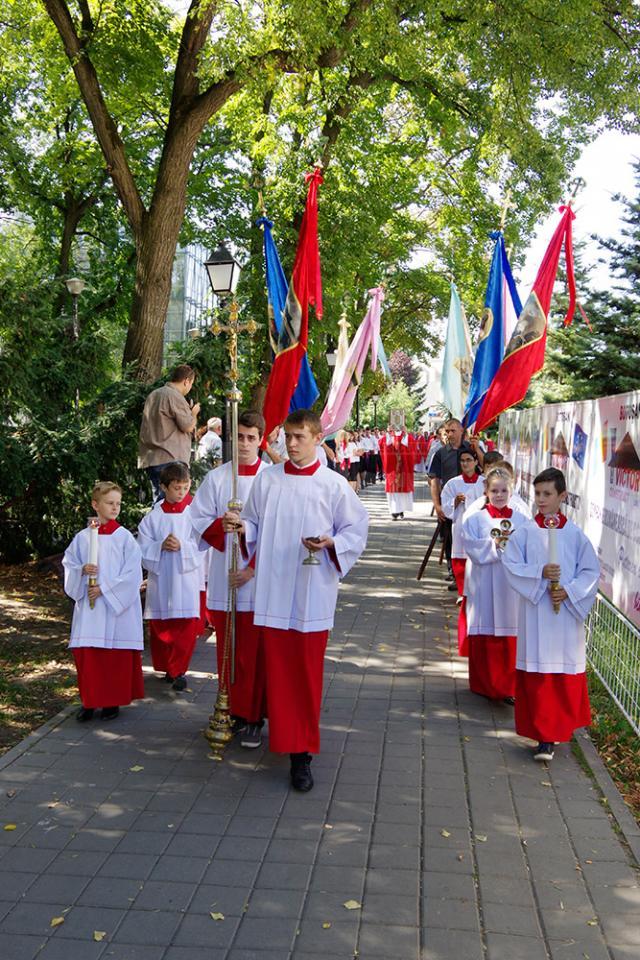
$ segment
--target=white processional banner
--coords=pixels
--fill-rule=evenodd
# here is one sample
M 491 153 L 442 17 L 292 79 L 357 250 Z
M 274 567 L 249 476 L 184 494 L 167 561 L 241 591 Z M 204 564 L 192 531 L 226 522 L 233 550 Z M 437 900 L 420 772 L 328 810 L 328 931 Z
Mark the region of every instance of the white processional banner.
M 582 528 L 596 548 L 601 564 L 600 590 L 632 621 L 640 627 L 640 437 L 640 391 L 595 400 L 555 404 L 517 411 L 509 411 L 500 417 L 499 449 L 516 470 L 516 488 L 523 498 L 533 506 L 533 480 L 537 473 L 550 466 L 559 467 L 566 474 L 568 493 L 567 515 Z

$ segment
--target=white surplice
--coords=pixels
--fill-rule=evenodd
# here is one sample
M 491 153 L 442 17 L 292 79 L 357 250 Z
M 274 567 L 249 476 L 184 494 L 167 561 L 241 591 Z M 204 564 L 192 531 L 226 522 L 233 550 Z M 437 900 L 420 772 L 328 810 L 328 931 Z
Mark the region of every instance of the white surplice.
M 142 578 L 141 555 L 138 545 L 130 532 L 120 526 L 112 533 L 98 536 L 98 569 L 97 582 L 102 591 L 92 610 L 87 596 L 88 576 L 82 573 L 82 567 L 89 562 L 89 531 L 87 527 L 77 534 L 65 552 L 63 560 L 65 592 L 75 601 L 69 647 L 95 647 L 109 649 L 143 650 L 142 611 L 140 593 Z
M 186 619 L 200 616 L 200 592 L 203 579 L 203 556 L 199 549 L 199 544 L 190 520 L 190 505 L 181 512 L 164 512 L 161 501 L 142 520 L 138 529 L 138 544 L 141 550 L 143 567 L 148 571 L 148 579 L 144 615 L 144 619 Z M 180 550 L 175 552 L 162 549 L 162 543 L 172 533 L 180 542 Z
M 232 493 L 232 462 L 227 462 L 209 472 L 197 490 L 190 508 L 190 518 L 194 529 L 200 538 L 213 523 L 227 512 Z M 202 538 L 199 542 L 200 549 L 208 552 L 209 563 L 207 593 L 207 607 L 212 610 L 227 611 L 229 602 L 228 574 L 231 563 L 232 535 L 225 535 L 225 552 L 212 547 Z M 236 591 L 236 609 L 241 612 L 254 610 L 255 582 L 253 577 Z M 261 460 L 256 475 L 238 476 L 237 494 L 240 501 L 244 504 L 248 499 L 253 484 L 257 476 L 273 468 Z M 238 570 L 244 569 L 248 564 L 239 551 L 238 562 Z
M 462 523 L 462 540 L 468 559 L 465 571 L 465 595 L 467 599 L 466 612 L 469 635 L 515 636 L 517 631 L 518 613 L 518 596 L 508 583 L 503 567 L 501 555 L 491 535 L 491 530 L 500 527 L 501 518 L 492 518 L 486 510 L 482 509 L 465 516 Z M 532 525 L 532 521 L 514 510 L 510 519 L 514 533 L 521 527 Z
M 549 581 L 542 578 L 542 569 L 549 561 L 549 531 L 538 526 L 535 522 L 517 531 L 508 544 L 503 560 L 504 571 L 509 583 L 521 598 L 518 630 L 517 669 L 531 672 L 576 674 L 583 673 L 586 667 L 584 622 L 597 595 L 600 567 L 594 547 L 583 532 L 570 520 L 556 531 L 558 562 L 561 568 L 560 584 L 568 593 L 568 600 L 562 602 L 558 614 L 554 614 L 549 587 Z
M 306 633 L 332 629 L 339 581 L 347 574 L 366 546 L 369 514 L 343 476 L 321 465 L 312 475 L 291 475 L 285 472 L 283 464 L 278 464 L 258 475 L 242 514 L 246 529 L 246 544 L 249 554 L 256 552 L 255 601 L 255 624 Z M 302 565 L 309 552 L 301 543 L 302 538 L 325 535 L 333 537 L 338 570 L 327 549 L 314 553 L 320 565 Z
M 453 559 L 464 559 L 466 555 L 462 541 L 462 522 L 468 508 L 479 498 L 484 497 L 484 485 L 480 476 L 475 482 L 469 483 L 464 480 L 463 475 L 458 475 L 447 482 L 444 486 L 441 493 L 441 505 L 446 517 L 453 521 L 452 530 L 452 546 L 451 555 Z M 455 498 L 460 494 L 465 496 L 465 502 L 454 506 Z

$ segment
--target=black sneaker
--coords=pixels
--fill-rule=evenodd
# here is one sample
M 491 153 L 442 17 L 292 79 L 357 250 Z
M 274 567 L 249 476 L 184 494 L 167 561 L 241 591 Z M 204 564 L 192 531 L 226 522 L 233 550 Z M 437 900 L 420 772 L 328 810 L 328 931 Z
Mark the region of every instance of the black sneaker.
M 81 723 L 86 722 L 92 719 L 94 714 L 94 709 L 81 707 L 76 715 L 76 720 Z
M 453 592 L 453 591 L 457 592 L 458 588 L 456 583 L 454 582 L 448 584 L 447 589 L 449 591 Z
M 310 768 L 311 757 L 307 752 L 290 754 L 291 762 L 291 766 L 290 775 L 293 788 L 301 792 L 309 792 L 312 788 L 314 783 Z
M 554 755 L 554 744 L 549 742 L 540 742 L 534 753 L 534 759 L 537 761 L 549 761 L 553 759 Z
M 169 684 L 173 683 L 175 678 L 172 676 L 167 672 L 164 677 L 164 681 Z
M 262 742 L 261 734 L 263 723 L 259 722 L 260 723 L 250 723 L 245 726 L 240 737 L 240 743 L 241 747 L 249 749 L 255 749 L 260 747 Z
M 241 717 L 236 715 L 232 715 L 230 719 L 231 719 L 231 725 L 233 735 L 244 732 L 248 725 L 246 720 Z
M 455 582 L 455 578 L 453 574 L 452 573 L 448 573 L 444 578 L 445 582 Z
M 508 696 L 503 699 L 504 703 L 511 706 L 514 706 L 516 701 L 514 696 Z
M 392 520 L 397 521 L 400 515 L 395 513 L 393 513 L 392 516 Z
M 187 680 L 184 674 L 176 677 L 172 684 L 172 689 L 178 691 L 184 691 L 187 686 Z
M 102 708 L 101 712 L 101 716 L 102 720 L 111 720 L 116 718 L 119 714 L 119 706 L 114 706 L 112 707 L 106 707 Z

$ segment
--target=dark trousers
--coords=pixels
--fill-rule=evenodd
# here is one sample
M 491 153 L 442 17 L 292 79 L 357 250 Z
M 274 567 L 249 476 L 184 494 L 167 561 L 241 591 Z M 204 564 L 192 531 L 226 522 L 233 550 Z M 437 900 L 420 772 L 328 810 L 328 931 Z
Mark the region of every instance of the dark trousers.
M 152 488 L 153 502 L 154 505 L 163 500 L 165 495 L 160 486 L 160 472 L 169 464 L 165 463 L 164 464 L 154 465 L 144 469 L 147 474 L 151 483 Z
M 452 525 L 453 521 L 449 519 L 445 519 L 443 522 L 443 535 L 445 551 L 445 556 L 447 561 L 447 565 L 450 571 L 452 570 L 451 556 L 452 550 Z

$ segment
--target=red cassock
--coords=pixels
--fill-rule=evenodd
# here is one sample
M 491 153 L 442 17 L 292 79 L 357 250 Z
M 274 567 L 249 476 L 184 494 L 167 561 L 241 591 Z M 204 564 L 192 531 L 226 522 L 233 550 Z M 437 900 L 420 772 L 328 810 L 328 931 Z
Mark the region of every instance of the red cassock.
M 557 743 L 570 741 L 576 728 L 590 725 L 591 713 L 586 678 L 586 674 L 542 673 L 516 670 L 516 696 L 515 719 L 516 732 L 521 736 L 545 743 Z
M 168 673 L 173 678 L 185 674 L 188 670 L 195 646 L 200 627 L 200 618 L 189 618 L 153 619 L 149 621 L 150 646 L 154 671 Z
M 387 493 L 414 493 L 414 467 L 417 461 L 416 446 L 414 441 L 404 433 L 391 437 L 388 433 L 380 446 L 380 451 L 382 456 L 385 475 L 385 489 Z
M 473 692 L 491 699 L 499 700 L 516 695 L 515 663 L 517 638 L 513 636 L 472 635 L 467 638 L 469 646 L 469 686 Z
M 267 665 L 267 696 L 269 707 L 269 748 L 272 752 L 285 753 L 309 752 L 315 754 L 320 752 L 319 720 L 322 695 L 324 658 L 328 637 L 328 630 L 305 633 L 294 630 L 282 630 L 264 626 L 263 630 L 265 654 Z
M 78 685 L 83 707 L 88 709 L 129 705 L 134 699 L 144 699 L 144 688 L 141 653 L 137 650 L 88 647 L 77 647 L 72 649 L 78 676 Z
M 463 598 L 459 608 L 458 623 L 458 650 L 459 656 L 465 657 L 469 657 L 469 642 L 467 634 L 466 601 L 464 594 L 464 578 L 466 563 L 466 558 L 452 558 L 451 562 L 459 597 Z
M 232 715 L 243 718 L 250 723 L 257 723 L 267 715 L 263 632 L 263 628 L 254 625 L 254 611 L 236 611 L 235 682 L 231 683 L 230 649 L 227 658 L 226 670 L 227 686 L 230 697 L 230 708 Z M 223 674 L 224 648 L 227 625 L 227 612 L 218 610 L 207 611 L 213 622 L 216 634 L 216 648 L 218 672 L 219 679 Z

